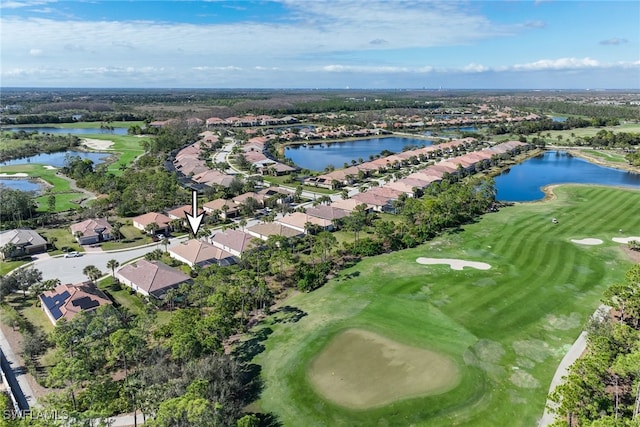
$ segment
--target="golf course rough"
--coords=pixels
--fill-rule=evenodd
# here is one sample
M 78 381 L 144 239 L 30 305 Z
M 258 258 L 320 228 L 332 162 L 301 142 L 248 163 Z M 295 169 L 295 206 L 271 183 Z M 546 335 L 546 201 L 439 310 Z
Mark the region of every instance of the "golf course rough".
M 317 392 L 325 398 L 339 405 L 356 409 L 367 409 L 410 397 L 423 396 L 443 393 L 455 387 L 459 381 L 459 369 L 453 360 L 445 355 L 425 349 L 409 346 L 372 332 L 361 329 L 348 329 L 335 336 L 310 365 L 308 373 L 309 378 Z
M 550 383 L 562 357 L 580 334 L 608 286 L 622 280 L 632 262 L 615 238 L 640 235 L 640 218 L 636 212 L 640 202 L 640 191 L 600 186 L 563 185 L 556 188 L 556 199 L 505 207 L 453 232 L 444 234 L 418 247 L 363 259 L 314 292 L 296 294 L 285 302 L 305 314 L 297 322 L 283 322 L 271 317 L 255 329 L 255 333 L 265 332 L 264 349 L 252 361 L 260 366 L 265 387 L 255 408 L 275 415 L 283 426 L 350 426 L 407 425 L 437 427 L 534 426 L 542 416 Z M 356 401 L 337 397 L 345 388 L 323 389 L 317 378 L 342 375 L 357 364 L 388 363 L 381 349 L 362 350 L 377 341 L 355 345 L 362 355 L 352 362 L 339 361 L 355 338 L 349 331 L 365 330 L 400 346 L 403 350 L 426 349 L 454 362 L 458 382 L 408 396 L 392 389 L 388 397 L 374 394 L 388 386 L 376 384 Z M 489 263 L 488 270 L 465 267 L 457 271 L 448 265 L 423 265 L 415 261 L 421 257 Z M 585 237 L 603 240 L 599 245 L 576 244 L 570 240 Z M 549 217 L 558 217 L 560 224 L 551 224 Z M 367 367 L 371 375 L 376 375 L 375 368 Z M 342 344 L 341 352 L 331 348 Z

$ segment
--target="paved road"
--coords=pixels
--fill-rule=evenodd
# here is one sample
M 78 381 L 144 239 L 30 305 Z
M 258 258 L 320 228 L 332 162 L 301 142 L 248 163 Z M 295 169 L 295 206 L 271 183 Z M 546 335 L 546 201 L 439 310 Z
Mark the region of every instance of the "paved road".
M 43 257 L 34 262 L 32 266 L 42 271 L 43 279 L 58 279 L 63 283 L 78 283 L 88 279 L 83 273 L 83 269 L 89 265 L 94 265 L 104 273 L 108 274 L 112 273 L 106 267 L 107 262 L 112 259 L 116 260 L 122 265 L 129 261 L 139 258 L 156 249 L 160 249 L 164 250 L 164 245 L 158 242 L 154 244 L 143 247 L 116 251 L 98 252 L 84 252 L 81 257 L 73 258 L 64 258 L 63 256 L 49 257 Z M 174 246 L 186 240 L 186 237 L 177 238 L 175 237 L 170 239 L 170 243 L 168 247 Z

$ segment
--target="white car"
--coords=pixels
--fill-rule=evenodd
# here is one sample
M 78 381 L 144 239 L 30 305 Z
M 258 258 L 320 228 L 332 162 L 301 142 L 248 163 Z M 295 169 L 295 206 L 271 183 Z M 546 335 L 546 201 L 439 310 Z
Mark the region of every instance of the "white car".
M 82 256 L 79 252 L 75 251 L 74 251 L 67 253 L 63 256 L 66 258 L 73 258 Z

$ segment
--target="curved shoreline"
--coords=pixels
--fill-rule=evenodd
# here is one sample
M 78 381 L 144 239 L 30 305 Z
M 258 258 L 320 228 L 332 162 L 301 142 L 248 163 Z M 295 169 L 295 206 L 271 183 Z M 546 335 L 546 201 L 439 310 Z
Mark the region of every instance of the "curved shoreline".
M 580 151 L 582 149 L 571 148 L 567 148 L 566 152 L 572 156 L 577 157 L 589 162 L 600 166 L 607 167 L 614 169 L 622 170 L 633 173 L 640 174 L 640 167 L 636 167 L 628 164 L 628 163 L 623 164 L 615 162 L 610 162 L 603 159 L 598 158 L 589 156 Z

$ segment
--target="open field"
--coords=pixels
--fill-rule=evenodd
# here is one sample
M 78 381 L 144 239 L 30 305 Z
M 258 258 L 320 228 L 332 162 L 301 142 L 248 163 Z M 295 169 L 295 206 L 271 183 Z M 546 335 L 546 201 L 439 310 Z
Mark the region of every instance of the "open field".
M 265 388 L 257 405 L 261 410 L 274 413 L 285 426 L 309 425 L 356 426 L 386 425 L 465 426 L 533 426 L 542 415 L 549 384 L 559 362 L 581 331 L 585 322 L 598 305 L 602 290 L 623 277 L 631 262 L 613 237 L 636 235 L 640 234 L 640 221 L 636 207 L 640 205 L 640 191 L 594 186 L 562 186 L 555 188 L 557 198 L 541 202 L 518 204 L 488 215 L 458 231 L 443 235 L 420 247 L 366 259 L 343 271 L 320 290 L 290 297 L 280 311 L 255 328 L 258 352 L 253 361 L 261 365 Z M 370 409 L 351 409 L 319 394 L 309 373 L 336 337 L 350 329 L 363 329 L 404 345 L 429 350 L 445 356 L 455 364 L 459 374 L 456 387 L 444 393 L 406 399 Z M 491 264 L 490 270 L 472 269 L 452 270 L 449 265 L 421 265 L 415 261 L 421 257 L 461 259 Z M 575 244 L 571 239 L 601 239 L 601 245 Z M 332 365 L 340 367 L 340 353 L 336 352 L 335 361 L 327 360 L 325 371 Z M 357 355 L 363 366 L 372 363 L 367 352 Z M 553 217 L 558 218 L 559 225 L 549 221 Z

